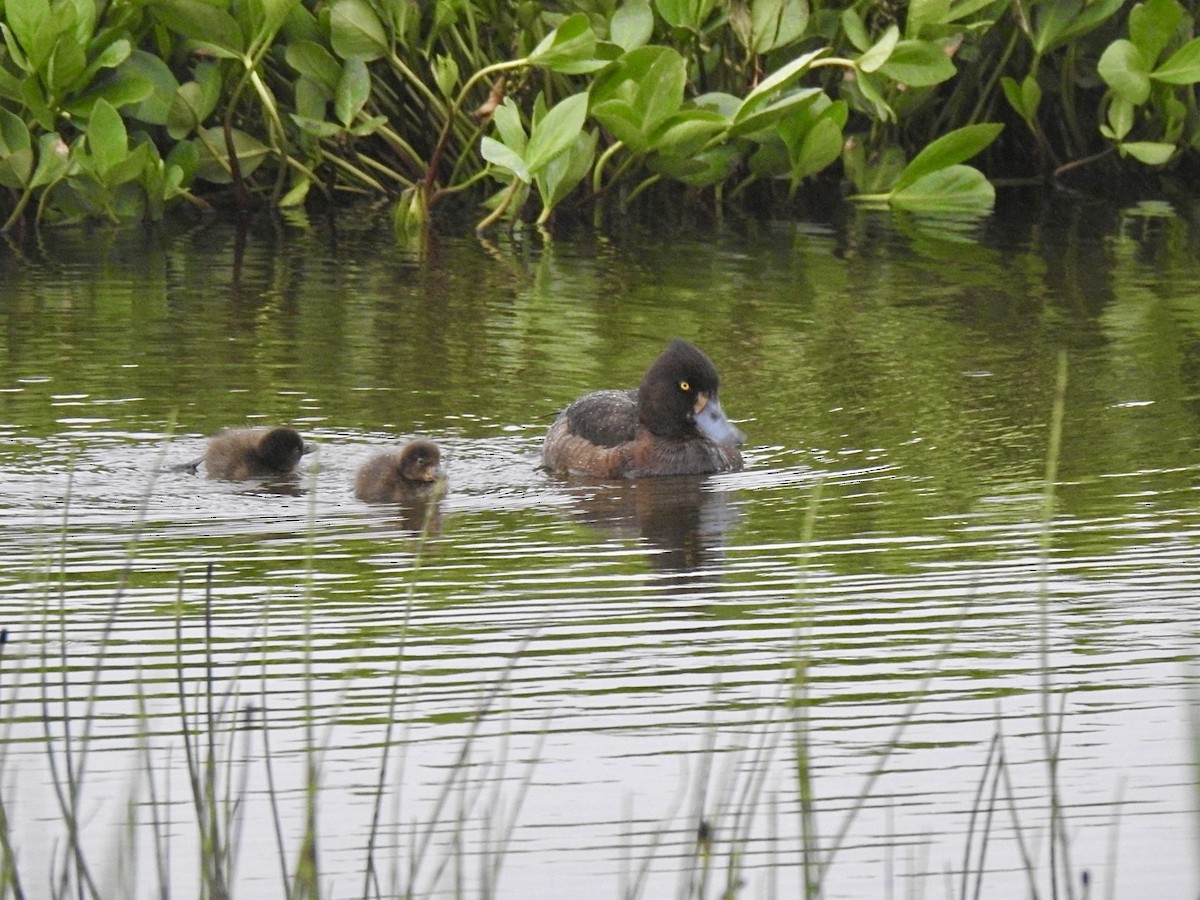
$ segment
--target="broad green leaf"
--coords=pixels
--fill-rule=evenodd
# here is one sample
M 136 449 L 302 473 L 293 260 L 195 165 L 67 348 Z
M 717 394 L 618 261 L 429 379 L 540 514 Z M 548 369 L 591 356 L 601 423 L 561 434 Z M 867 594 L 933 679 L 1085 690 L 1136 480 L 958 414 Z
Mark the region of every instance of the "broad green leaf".
M 654 151 L 677 156 L 690 156 L 701 152 L 712 139 L 726 130 L 729 122 L 718 113 L 708 110 L 691 108 L 683 110 L 666 121 L 651 137 L 651 146 Z
M 807 0 L 750 0 L 751 39 L 749 48 L 753 53 L 761 55 L 799 40 L 803 35 L 807 26 L 809 13 Z
M 328 96 L 332 97 L 342 76 L 342 68 L 329 50 L 322 45 L 311 41 L 300 41 L 288 44 L 285 53 L 285 59 L 290 66 L 302 75 L 306 76 L 326 89 Z
M 0 185 L 15 188 L 23 188 L 30 177 L 33 164 L 32 138 L 24 120 L 0 106 Z
M 593 118 L 612 134 L 614 138 L 626 145 L 630 152 L 639 155 L 648 153 L 651 148 L 649 136 L 642 128 L 643 122 L 637 112 L 627 103 L 621 100 L 615 99 L 593 104 L 591 111 Z
M 47 61 L 45 73 L 46 82 L 53 94 L 61 96 L 78 89 L 82 85 L 78 83 L 87 69 L 87 62 L 82 47 L 69 36 L 63 36 L 55 45 Z
M 69 158 L 68 148 L 57 133 L 48 133 L 40 136 L 38 143 L 37 166 L 30 183 L 30 187 L 44 187 L 55 183 L 68 173 L 71 165 Z
M 977 210 L 982 212 L 994 206 L 995 192 L 993 185 L 977 170 L 968 166 L 956 165 L 928 173 L 903 189 L 893 191 L 888 202 L 895 207 L 917 211 L 948 212 Z
M 874 80 L 875 76 L 867 73 L 858 72 L 854 83 L 860 93 L 874 111 L 875 117 L 884 122 L 896 121 L 896 114 L 884 99 Z
M 493 116 L 493 122 L 499 134 L 502 143 L 520 155 L 524 155 L 528 139 L 520 112 L 512 98 L 506 97 L 503 103 L 495 109 Z
M 1155 142 L 1127 142 L 1119 145 L 1120 151 L 1147 165 L 1163 165 L 1171 159 L 1177 149 L 1174 144 Z
M 223 128 L 215 127 L 204 130 L 194 141 L 197 152 L 197 163 L 195 177 L 204 179 L 214 183 L 231 183 L 229 156 Z M 238 129 L 233 129 L 231 135 L 241 174 L 245 177 L 253 173 L 270 155 L 270 150 L 254 137 Z
M 673 27 L 685 29 L 695 32 L 700 32 L 712 13 L 717 0 L 655 0 L 654 4 L 663 20 Z
M 572 191 L 591 169 L 598 140 L 598 131 L 580 133 L 567 152 L 561 154 L 549 163 L 542 174 L 536 177 L 537 186 L 543 205 L 543 211 L 539 218 L 539 222 L 544 221 L 552 210 Z
M 87 126 L 87 144 L 96 172 L 107 185 L 111 186 L 106 177 L 129 153 L 127 132 L 123 120 L 115 108 L 105 100 L 100 99 L 95 104 Z
M 147 165 L 151 160 L 152 155 L 157 156 L 153 144 L 145 142 L 139 144 L 126 154 L 104 174 L 104 182 L 107 187 L 112 188 L 129 183 L 140 178 Z
M 343 125 L 350 126 L 357 114 L 362 110 L 370 96 L 371 85 L 370 76 L 365 62 L 358 58 L 349 58 L 344 63 L 334 100 L 335 113 Z
M 648 43 L 652 35 L 654 21 L 653 14 L 648 0 L 627 0 L 614 13 L 610 22 L 610 39 L 626 51 L 642 46 Z
M 755 89 L 748 94 L 743 105 L 749 107 L 752 101 L 761 101 L 771 93 L 782 88 L 805 73 L 814 61 L 828 52 L 828 48 L 821 48 L 800 56 L 786 64 L 762 80 Z
M 1151 86 L 1149 74 L 1140 50 L 1131 41 L 1120 39 L 1110 44 L 1102 54 L 1097 64 L 1098 73 L 1117 95 L 1135 105 L 1140 105 L 1149 98 Z
M 931 41 L 921 41 L 903 40 L 897 44 L 888 58 L 879 68 L 880 73 L 897 82 L 913 87 L 923 87 L 938 84 L 954 77 L 956 73 L 956 68 L 941 46 Z
M 293 8 L 299 4 L 300 0 L 242 0 L 253 26 L 252 33 L 255 44 L 271 40 L 283 26 Z
M 806 134 L 797 152 L 791 162 L 791 177 L 794 184 L 804 178 L 822 171 L 840 158 L 844 144 L 842 127 L 833 115 L 823 115 Z
M 1123 7 L 1125 0 L 1094 0 L 1086 5 L 1079 0 L 1047 0 L 1034 7 L 1034 29 L 1033 46 L 1038 55 L 1043 55 L 1055 47 L 1096 28 Z
M 113 81 L 147 84 L 150 88 L 149 93 L 137 101 L 133 108 L 126 110 L 127 115 L 141 122 L 157 125 L 166 125 L 169 109 L 179 84 L 171 70 L 159 56 L 140 50 L 135 50 L 113 73 Z M 105 87 L 103 95 L 119 109 L 125 105 L 117 102 L 110 94 L 109 89 Z
M 481 141 L 480 153 L 483 158 L 488 162 L 512 173 L 521 181 L 528 184 L 532 181 L 528 168 L 519 154 L 505 145 L 485 135 Z
M 168 110 L 167 124 L 168 134 L 177 142 L 188 136 L 200 126 L 207 115 L 205 110 L 204 91 L 199 83 L 192 81 L 180 86 Z
M 899 175 L 893 187 L 894 191 L 901 190 L 936 171 L 954 166 L 976 155 L 989 145 L 1002 131 L 1004 125 L 993 123 L 984 123 L 964 127 L 948 133 L 932 142 L 913 158 Z
M 950 0 L 913 0 L 908 5 L 905 22 L 906 36 L 915 39 L 920 37 L 920 32 L 925 25 L 939 25 L 949 20 L 951 4 Z
M 240 57 L 246 49 L 245 39 L 238 24 L 224 9 L 201 0 L 156 0 L 148 6 L 154 16 L 168 28 L 184 37 L 211 48 L 227 56 Z
M 815 102 L 825 95 L 822 89 L 813 87 L 799 90 L 767 105 L 760 105 L 752 114 L 743 116 L 740 109 L 729 131 L 731 137 L 759 132 L 774 125 L 778 121 Z
M 587 15 L 576 13 L 563 20 L 558 27 L 544 38 L 526 59 L 530 65 L 567 74 L 581 74 L 594 71 L 607 65 L 607 61 L 595 59 L 597 40 Z
M 389 55 L 391 51 L 390 43 L 383 25 L 371 5 L 364 0 L 335 0 L 330 10 L 330 35 L 332 48 L 342 59 L 355 58 L 370 61 Z
M 676 52 L 672 51 L 660 55 L 649 68 L 645 78 L 639 86 L 633 105 L 635 110 L 641 115 L 643 131 L 651 131 L 681 108 L 687 81 L 686 64 Z
M 1129 38 L 1140 50 L 1144 59 L 1153 64 L 1177 33 L 1183 18 L 1183 11 L 1177 0 L 1148 0 L 1134 4 L 1130 11 L 1128 20 Z
M 1192 84 L 1200 81 L 1200 38 L 1195 38 L 1186 44 L 1168 58 L 1162 65 L 1149 74 L 1152 79 L 1169 84 L 1182 85 Z
M 895 25 L 891 25 L 879 40 L 861 55 L 856 61 L 856 66 L 860 71 L 869 73 L 877 70 L 888 60 L 899 41 L 900 35 L 899 28 Z
M 849 6 L 843 12 L 840 19 L 841 26 L 851 44 L 861 53 L 865 53 L 873 44 L 861 18 L 853 6 Z
M 530 173 L 536 174 L 542 170 L 548 162 L 567 150 L 582 132 L 588 106 L 588 97 L 585 92 L 571 96 L 555 105 L 533 126 L 524 155 L 525 162 Z
M 1114 97 L 1108 108 L 1107 118 L 1110 131 L 1109 136 L 1114 140 L 1119 142 L 1131 131 L 1134 121 L 1134 107 L 1130 102 L 1119 97 Z
M 50 5 L 44 0 L 6 0 L 3 11 L 7 21 L 7 29 L 20 47 L 25 56 L 34 55 L 33 47 L 45 38 L 38 37 L 44 23 L 50 16 Z M 37 55 L 43 60 L 51 50 L 48 46 L 43 53 Z
M 727 178 L 735 165 L 741 157 L 741 151 L 731 144 L 716 147 L 697 156 L 680 158 L 664 154 L 654 154 L 648 159 L 647 164 L 651 170 L 667 175 L 685 184 L 696 187 L 704 187 L 719 183 Z

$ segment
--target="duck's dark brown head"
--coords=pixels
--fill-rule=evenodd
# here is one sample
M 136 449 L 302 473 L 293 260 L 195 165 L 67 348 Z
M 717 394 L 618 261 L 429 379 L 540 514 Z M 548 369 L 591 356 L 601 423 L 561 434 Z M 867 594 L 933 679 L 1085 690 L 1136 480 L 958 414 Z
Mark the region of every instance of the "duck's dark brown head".
M 719 376 L 711 360 L 698 348 L 686 341 L 674 338 L 647 370 L 638 391 L 638 417 L 641 424 L 654 434 L 669 439 L 685 439 L 702 435 L 719 444 L 738 446 L 744 442 L 744 435 L 725 416 L 718 399 Z
M 291 472 L 298 464 L 302 456 L 312 449 L 295 429 L 287 427 L 276 427 L 266 432 L 259 441 L 257 447 L 257 454 L 263 464 L 281 473 Z
M 440 474 L 441 453 L 438 447 L 432 440 L 418 439 L 409 442 L 400 450 L 398 469 L 401 478 L 406 481 L 420 483 L 430 483 L 436 481 Z

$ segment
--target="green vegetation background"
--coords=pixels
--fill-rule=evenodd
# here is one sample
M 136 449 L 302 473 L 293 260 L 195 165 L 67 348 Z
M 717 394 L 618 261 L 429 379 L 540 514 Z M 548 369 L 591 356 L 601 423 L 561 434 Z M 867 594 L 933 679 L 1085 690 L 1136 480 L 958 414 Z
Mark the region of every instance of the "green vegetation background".
M 1102 190 L 1187 191 L 1200 139 L 1194 83 L 1200 80 L 1200 45 L 1193 16 L 1179 0 L 936 0 L 823 3 L 817 0 L 591 0 L 552 4 L 471 0 L 0 0 L 0 213 L 5 231 L 27 223 L 156 220 L 179 205 L 283 208 L 372 197 L 393 203 L 398 237 L 419 236 L 439 207 L 471 211 L 480 227 L 526 219 L 548 224 L 557 209 L 626 211 L 653 200 L 785 209 L 830 189 L 902 207 L 976 211 L 990 209 L 997 180 L 1024 180 Z

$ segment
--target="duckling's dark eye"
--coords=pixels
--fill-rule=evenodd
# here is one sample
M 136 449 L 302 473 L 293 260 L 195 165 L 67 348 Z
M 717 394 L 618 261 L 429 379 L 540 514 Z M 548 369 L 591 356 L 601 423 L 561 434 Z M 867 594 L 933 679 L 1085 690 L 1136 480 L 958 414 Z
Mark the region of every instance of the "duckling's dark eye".
M 690 391 L 691 387 L 690 383 L 685 380 L 679 382 L 679 387 L 681 391 L 686 392 Z

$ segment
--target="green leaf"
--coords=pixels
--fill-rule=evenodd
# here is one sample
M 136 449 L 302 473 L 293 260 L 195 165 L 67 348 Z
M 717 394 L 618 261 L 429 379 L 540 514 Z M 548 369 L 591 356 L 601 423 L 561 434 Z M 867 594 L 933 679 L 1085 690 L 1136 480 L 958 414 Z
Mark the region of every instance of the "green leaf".
M 105 100 L 101 99 L 95 103 L 87 128 L 87 144 L 95 170 L 103 183 L 110 187 L 116 182 L 108 182 L 107 176 L 128 154 L 128 136 L 123 120 L 115 108 Z
M 1031 128 L 1034 126 L 1042 95 L 1041 89 L 1034 75 L 1028 74 L 1019 85 L 1014 79 L 1006 76 L 1001 79 L 1001 85 L 1006 98 L 1011 106 Z
M 571 96 L 555 105 L 533 127 L 524 155 L 529 172 L 536 175 L 553 159 L 568 149 L 582 132 L 587 113 L 588 96 L 585 92 Z
M 325 88 L 329 97 L 333 96 L 342 77 L 342 67 L 325 46 L 312 41 L 299 41 L 287 45 L 285 56 L 287 63 L 295 70 Z
M 655 0 L 655 6 L 663 20 L 673 27 L 680 28 L 699 33 L 711 15 L 715 5 L 715 0 Z
M 460 76 L 458 64 L 454 57 L 446 54 L 439 54 L 433 59 L 432 68 L 435 83 L 441 95 L 448 100 L 452 98 L 456 88 L 459 84 Z
M 169 29 L 191 40 L 213 49 L 219 55 L 241 57 L 245 50 L 245 39 L 237 22 L 223 9 L 201 0 L 157 0 L 147 6 L 156 18 Z
M 749 106 L 752 101 L 762 101 L 771 93 L 784 87 L 805 73 L 814 61 L 828 52 L 828 48 L 821 48 L 800 56 L 780 68 L 763 79 L 754 90 L 747 95 L 744 106 Z
M 865 53 L 873 44 L 861 18 L 853 6 L 849 6 L 843 12 L 840 18 L 841 26 L 851 44 L 861 53 Z
M 22 118 L 0 106 L 0 185 L 13 188 L 23 188 L 30 177 L 33 165 L 32 139 L 28 128 Z
M 902 190 L 934 172 L 960 163 L 976 155 L 989 145 L 1002 131 L 1003 125 L 995 123 L 984 123 L 964 127 L 948 133 L 932 142 L 913 158 L 899 175 L 893 187 L 894 191 Z
M 626 51 L 640 47 L 648 43 L 652 35 L 654 22 L 653 14 L 648 0 L 628 0 L 613 14 L 609 27 L 610 39 Z
M 598 140 L 598 131 L 580 133 L 568 151 L 559 155 L 548 164 L 542 174 L 536 177 L 537 187 L 543 203 L 543 211 L 538 220 L 543 223 L 550 213 L 575 187 L 587 174 L 592 165 Z
M 1049 0 L 1036 7 L 1033 43 L 1036 53 L 1041 56 L 1057 46 L 1098 27 L 1122 7 L 1125 0 L 1096 0 L 1085 5 L 1079 0 Z
M 751 40 L 748 48 L 752 53 L 761 55 L 799 40 L 803 35 L 807 26 L 809 13 L 807 0 L 751 0 L 750 10 L 751 30 Z
M 677 156 L 690 156 L 700 153 L 712 139 L 726 130 L 728 122 L 725 117 L 713 111 L 695 108 L 689 108 L 681 111 L 667 120 L 651 137 L 651 150 Z
M 912 38 L 919 38 L 921 30 L 927 25 L 941 25 L 949 19 L 951 4 L 950 0 L 913 0 L 908 5 L 905 22 L 906 36 Z
M 608 65 L 607 61 L 595 59 L 597 40 L 587 15 L 576 13 L 563 20 L 558 27 L 544 38 L 526 59 L 529 65 L 548 69 L 566 74 L 581 74 L 594 71 Z
M 1114 97 L 1108 108 L 1107 117 L 1111 139 L 1120 142 L 1132 130 L 1134 119 L 1134 107 L 1130 102 L 1119 97 Z
M 168 134 L 176 141 L 181 140 L 189 135 L 200 126 L 207 114 L 204 108 L 204 91 L 197 82 L 188 82 L 180 86 L 169 108 L 167 122 Z
M 337 124 L 320 119 L 293 113 L 290 117 L 302 131 L 320 138 L 331 138 L 339 134 L 343 133 L 344 129 Z
M 1200 81 L 1200 38 L 1194 38 L 1170 56 L 1162 65 L 1149 74 L 1152 79 L 1169 84 L 1182 85 L 1192 84 Z
M 1147 165 L 1163 165 L 1171 159 L 1177 149 L 1174 144 L 1155 142 L 1129 142 L 1120 144 L 1119 148 L 1122 153 L 1130 156 Z
M 180 85 L 171 70 L 159 56 L 140 50 L 135 50 L 113 73 L 113 83 L 147 84 L 150 88 L 149 93 L 138 100 L 133 108 L 126 111 L 127 115 L 141 122 L 157 125 L 166 125 L 170 106 Z M 110 94 L 110 90 L 106 85 L 102 95 L 120 109 L 124 106 Z M 125 100 L 131 95 L 122 93 Z
M 1131 41 L 1120 39 L 1110 44 L 1103 52 L 1097 64 L 1098 73 L 1117 95 L 1135 105 L 1143 104 L 1149 97 L 1151 87 L 1149 74 L 1140 50 Z
M 87 69 L 87 62 L 82 47 L 71 38 L 65 36 L 56 42 L 46 65 L 46 82 L 53 94 L 61 96 L 71 92 L 80 87 L 78 83 Z
M 512 98 L 506 97 L 502 104 L 495 109 L 493 116 L 493 122 L 499 134 L 502 143 L 517 153 L 524 155 L 528 138 L 522 121 L 520 112 Z
M 38 144 L 37 167 L 29 184 L 33 188 L 48 186 L 58 181 L 69 172 L 71 165 L 67 146 L 57 133 L 48 133 L 40 136 Z
M 355 58 L 370 61 L 389 55 L 391 51 L 390 43 L 383 25 L 373 9 L 365 0 L 335 0 L 330 10 L 330 34 L 333 50 L 344 59 Z
M 35 55 L 41 60 L 47 58 L 50 51 L 50 46 L 35 54 L 34 48 L 43 39 L 38 37 L 43 23 L 49 18 L 50 12 L 49 4 L 43 0 L 6 0 L 4 11 L 7 22 L 7 28 L 26 57 Z
M 771 104 L 758 107 L 751 115 L 743 115 L 740 109 L 729 129 L 731 137 L 758 132 L 770 127 L 788 116 L 826 96 L 821 88 L 811 87 L 789 94 Z
M 841 157 L 844 142 L 841 126 L 834 115 L 823 115 L 806 134 L 791 162 L 791 178 L 793 183 L 797 183 L 804 178 L 822 171 Z
M 369 98 L 371 89 L 371 82 L 366 63 L 359 58 L 350 58 L 345 61 L 334 99 L 335 113 L 343 125 L 350 126 Z
M 229 156 L 223 128 L 215 127 L 204 130 L 193 142 L 197 151 L 196 177 L 215 183 L 231 183 Z M 242 176 L 249 176 L 261 165 L 270 154 L 270 150 L 254 137 L 237 129 L 232 129 L 232 140 Z
M 898 43 L 887 60 L 880 68 L 880 73 L 897 82 L 913 87 L 923 87 L 938 84 L 954 77 L 956 73 L 956 68 L 941 46 L 931 41 L 921 41 L 903 40 Z
M 929 173 L 900 190 L 894 190 L 889 197 L 889 203 L 895 207 L 917 211 L 953 212 L 990 209 L 994 204 L 995 190 L 980 171 L 968 166 L 956 165 Z
M 517 152 L 492 138 L 484 136 L 481 141 L 480 154 L 487 162 L 513 173 L 518 179 L 527 184 L 531 183 L 532 179 L 523 159 Z
M 899 41 L 900 33 L 898 26 L 892 24 L 879 39 L 855 61 L 858 69 L 863 72 L 873 72 L 877 70 L 888 60 Z
M 1183 10 L 1177 0 L 1147 0 L 1147 2 L 1134 4 L 1130 11 L 1128 20 L 1129 38 L 1141 51 L 1144 59 L 1152 63 L 1157 60 L 1162 52 L 1175 36 L 1182 22 Z

